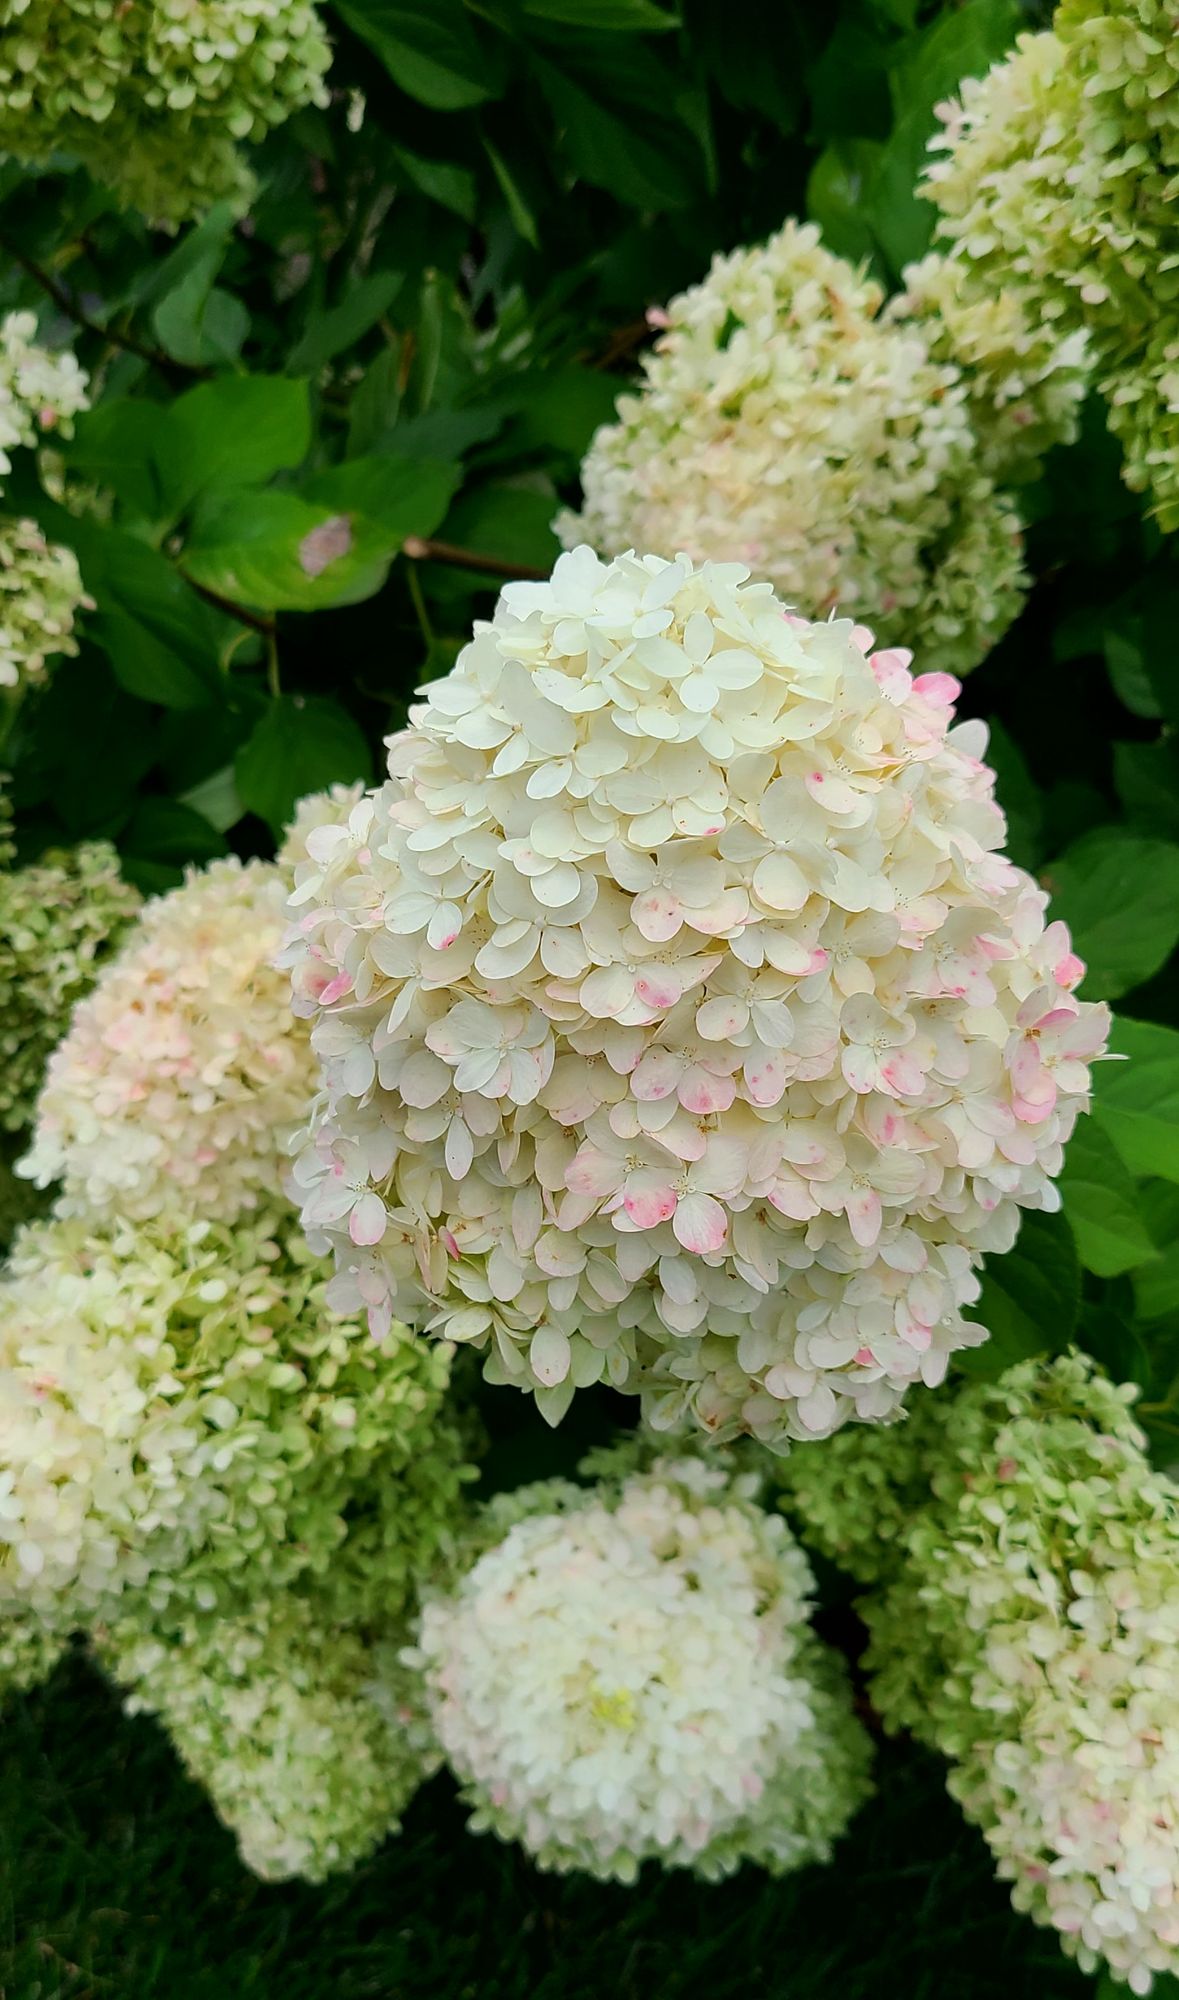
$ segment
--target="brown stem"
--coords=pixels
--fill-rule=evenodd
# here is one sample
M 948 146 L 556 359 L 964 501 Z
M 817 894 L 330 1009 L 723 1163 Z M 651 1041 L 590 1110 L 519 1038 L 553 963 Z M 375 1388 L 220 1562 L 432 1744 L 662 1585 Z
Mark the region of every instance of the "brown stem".
M 274 617 L 253 612 L 199 583 L 178 566 L 178 573 L 202 600 L 217 610 L 270 639 L 274 638 L 277 628 Z
M 468 569 L 510 580 L 545 580 L 550 573 L 546 570 L 527 565 L 516 564 L 485 553 L 468 550 L 449 543 L 409 536 L 403 544 L 403 554 L 414 561 L 425 560 Z
M 93 320 L 75 301 L 59 280 L 5 237 L 0 236 L 0 246 L 45 292 L 58 308 L 79 327 L 157 368 L 175 383 L 206 378 L 210 370 L 176 361 L 161 350 L 140 342 L 132 335 L 118 332 Z

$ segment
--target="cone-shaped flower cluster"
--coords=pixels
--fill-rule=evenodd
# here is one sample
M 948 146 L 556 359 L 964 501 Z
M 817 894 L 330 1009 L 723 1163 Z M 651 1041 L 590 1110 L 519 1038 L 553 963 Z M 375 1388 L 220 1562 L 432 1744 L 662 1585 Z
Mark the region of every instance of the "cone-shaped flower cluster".
M 390 781 L 338 824 L 311 832 L 293 900 L 295 1006 L 311 1016 L 326 1087 L 295 1171 L 313 1241 L 336 1245 L 342 1310 L 367 1306 L 378 1331 L 397 1315 L 487 1350 L 490 1378 L 533 1389 L 550 1418 L 595 1379 L 646 1392 L 650 1419 L 783 1442 L 890 1415 L 912 1381 L 939 1382 L 951 1351 L 986 1336 L 963 1318 L 980 1253 L 1010 1247 L 1021 1206 L 1056 1206 L 1052 1181 L 1106 1032 L 1106 1012 L 1073 996 L 1082 968 L 1032 880 L 1004 859 L 982 724 L 952 726 L 954 681 L 909 672 L 906 652 L 876 652 L 862 627 L 797 620 L 741 567 L 628 557 L 605 567 L 586 549 L 561 558 L 550 583 L 514 585 L 390 748 Z
M 71 352 L 52 352 L 36 342 L 37 322 L 32 312 L 11 312 L 0 325 L 0 475 L 11 471 L 11 450 L 31 447 L 48 434 L 70 436 L 73 417 L 88 408 L 88 379 Z M 0 0 L 0 21 L 4 11 Z
M 325 101 L 322 79 L 331 58 L 322 25 L 310 0 L 56 0 L 0 0 L 0 149 L 36 163 L 62 151 L 79 157 L 102 185 L 158 223 L 177 223 L 225 198 L 244 207 L 253 184 L 238 143 L 258 139 L 306 104 Z
M 1017 1907 L 1060 1932 L 1064 1947 L 1090 1972 L 1102 1963 L 1142 1995 L 1157 1973 L 1179 1974 L 1179 1698 L 1174 1670 L 1179 1638 L 1179 1499 L 1172 1483 L 1152 1471 L 1130 1412 L 1133 1390 L 1113 1388 L 1079 1355 L 1044 1364 L 1022 1364 L 998 1380 L 937 1401 L 914 1440 L 908 1424 L 876 1433 L 869 1455 L 880 1473 L 895 1442 L 897 1478 L 883 1517 L 906 1513 L 907 1528 L 874 1549 L 874 1497 L 861 1478 L 861 1456 L 839 1439 L 825 1450 L 797 1454 L 782 1474 L 814 1539 L 864 1578 L 886 1577 L 886 1588 L 861 1606 L 873 1639 L 867 1659 L 873 1703 L 890 1726 L 907 1729 L 952 1759 L 950 1789 L 983 1831 Z
M 214 1625 L 192 1620 L 166 1642 L 126 1622 L 98 1635 L 98 1657 L 118 1683 L 129 1690 L 128 1711 L 158 1714 L 189 1773 L 205 1787 L 217 1813 L 237 1838 L 245 1866 L 267 1881 L 297 1877 L 315 1882 L 357 1863 L 397 1828 L 400 1813 L 439 1759 L 396 1691 L 405 1674 L 390 1647 L 376 1654 L 359 1634 L 324 1624 L 316 1598 L 286 1592 Z
M 40 1185 L 61 1180 L 61 1213 L 148 1219 L 171 1210 L 189 1216 L 231 1221 L 244 1207 L 280 1191 L 287 1137 L 304 1115 L 313 1089 L 313 1065 L 305 1030 L 291 1019 L 288 982 L 270 963 L 282 936 L 286 877 L 276 864 L 227 859 L 189 876 L 182 887 L 148 903 L 135 930 L 75 1013 L 69 1032 L 51 1058 L 37 1109 L 33 1144 L 21 1170 Z
M 70 852 L 50 852 L 32 867 L 10 869 L 5 803 L 0 799 L 0 1126 L 12 1132 L 28 1125 L 48 1055 L 67 1028 L 73 1007 L 90 986 L 131 922 L 139 905 L 138 893 L 120 878 L 116 851 L 105 842 L 88 843 Z
M 839 1668 L 808 1628 L 811 1572 L 780 1520 L 766 1516 L 751 1498 L 751 1482 L 690 1459 L 658 1462 L 651 1472 L 589 1489 L 543 1485 L 508 1497 L 515 1525 L 481 1556 L 453 1594 L 427 1602 L 413 1663 L 422 1670 L 433 1725 L 474 1809 L 472 1826 L 521 1841 L 542 1867 L 630 1881 L 647 1858 L 717 1879 L 748 1859 L 777 1873 L 824 1858 L 865 1794 L 870 1749 Z
M 83 1221 L 37 1222 L 19 1234 L 0 1291 L 0 1614 L 30 1610 L 51 1634 L 124 1612 L 215 1615 L 242 1593 L 251 1603 L 306 1570 L 323 1571 L 345 1537 L 345 1513 L 376 1474 L 395 1497 L 398 1547 L 413 1553 L 395 1577 L 401 1601 L 445 1540 L 460 1490 L 461 1448 L 441 1409 L 450 1368 L 447 1349 L 415 1342 L 398 1326 L 380 1344 L 324 1304 L 326 1273 L 286 1209 L 267 1208 L 232 1228 L 211 1223 L 115 1224 L 102 1234 Z M 387 1613 L 396 1612 L 394 1567 L 382 1565 Z
M 50 657 L 77 653 L 73 635 L 76 612 L 87 601 L 75 555 L 66 547 L 48 543 L 35 522 L 27 519 L 0 519 L 0 688 L 19 688 L 45 680 Z
M 562 516 L 556 528 L 567 546 L 585 540 L 609 555 L 635 547 L 744 562 L 807 617 L 837 611 L 871 620 L 884 642 L 912 644 L 926 665 L 961 672 L 974 666 L 1017 615 L 1025 585 L 1018 517 L 980 464 L 965 382 L 952 360 L 931 355 L 925 328 L 881 314 L 882 290 L 846 261 L 822 249 L 815 227 L 790 224 L 763 246 L 717 258 L 706 281 L 670 302 L 655 349 L 645 357 L 642 392 L 620 398 L 617 423 L 598 432 L 583 467 L 584 510 Z
M 909 276 L 924 313 L 942 316 L 944 346 L 968 367 L 976 388 L 980 427 L 989 403 L 996 413 L 999 443 L 1006 449 L 1024 426 L 1031 455 L 1071 427 L 1071 412 L 1087 380 L 1094 377 L 1109 405 L 1111 427 L 1123 442 L 1127 484 L 1151 494 L 1164 528 L 1179 526 L 1179 240 L 1173 189 L 1179 165 L 1179 40 L 1168 0 L 1064 0 L 1051 33 L 1023 37 L 1011 56 L 980 81 L 965 83 L 960 103 L 950 107 L 926 189 L 939 208 L 938 230 L 950 254 Z

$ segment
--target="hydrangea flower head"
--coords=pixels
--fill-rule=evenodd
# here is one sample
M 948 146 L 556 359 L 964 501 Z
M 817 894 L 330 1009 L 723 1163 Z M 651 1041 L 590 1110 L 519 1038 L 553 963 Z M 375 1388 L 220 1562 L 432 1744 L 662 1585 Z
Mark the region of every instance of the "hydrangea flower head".
M 474 1810 L 473 1827 L 520 1840 L 543 1867 L 632 1881 L 646 1858 L 716 1879 L 749 1859 L 777 1873 L 823 1858 L 865 1794 L 870 1751 L 838 1669 L 808 1628 L 810 1572 L 780 1520 L 762 1514 L 743 1482 L 694 1460 L 664 1462 L 611 1488 L 568 1489 L 557 1512 L 548 1486 L 513 1497 L 516 1524 L 478 1560 L 453 1594 L 427 1602 L 413 1663 L 422 1671 L 433 1726 Z
M 881 313 L 881 289 L 847 262 L 821 248 L 817 228 L 789 223 L 764 245 L 715 258 L 709 277 L 668 306 L 638 394 L 620 397 L 617 423 L 598 431 L 582 469 L 584 507 L 555 524 L 566 547 L 585 540 L 608 555 L 636 547 L 742 561 L 808 617 L 831 611 L 871 619 L 884 642 L 914 645 L 928 667 L 963 672 L 976 664 L 1017 615 L 1025 586 L 1019 518 L 980 466 L 964 380 L 953 360 L 931 354 L 925 327 Z
M 872 1637 L 867 1659 L 872 1702 L 890 1727 L 906 1729 L 951 1759 L 950 1790 L 981 1828 L 1017 1907 L 1056 1931 L 1086 1972 L 1105 1965 L 1137 1994 L 1147 1994 L 1157 1973 L 1179 1974 L 1179 1704 L 1173 1671 L 1179 1637 L 1179 1503 L 1173 1483 L 1151 1469 L 1132 1411 L 1133 1389 L 1113 1387 L 1086 1357 L 1070 1355 L 1048 1363 L 1028 1362 L 937 1402 L 927 1420 L 877 1431 L 868 1456 L 879 1476 L 894 1450 L 896 1482 L 882 1509 L 887 1538 L 878 1543 L 869 1483 L 841 1439 L 827 1452 L 801 1453 L 783 1472 L 803 1513 L 816 1501 L 817 1544 L 884 1589 L 860 1604 Z
M 120 877 L 116 851 L 106 842 L 89 842 L 71 851 L 50 851 L 36 864 L 15 869 L 8 866 L 6 801 L 0 798 L 0 1126 L 14 1133 L 29 1124 L 48 1055 L 66 1031 L 74 1005 L 90 987 L 132 921 L 141 902 L 137 891 Z
M 49 435 L 70 437 L 73 418 L 89 406 L 88 378 L 71 352 L 53 352 L 37 342 L 37 319 L 31 311 L 9 312 L 0 324 L 0 475 L 11 471 L 10 451 L 33 446 Z M 0 4 L 0 25 L 5 10 Z
M 145 1219 L 171 1210 L 225 1221 L 281 1189 L 285 1138 L 304 1116 L 314 1085 L 306 1029 L 290 1015 L 288 982 L 270 963 L 282 937 L 286 876 L 276 864 L 226 859 L 190 875 L 181 887 L 148 903 L 133 933 L 75 1013 L 68 1033 L 51 1058 L 37 1108 L 32 1147 L 20 1170 L 40 1185 L 61 1181 L 60 1212 Z
M 981 723 L 953 726 L 953 680 L 909 672 L 909 657 L 847 621 L 808 624 L 739 566 L 628 556 L 604 565 L 587 548 L 562 557 L 549 583 L 509 585 L 447 678 L 431 683 L 390 753 L 390 780 L 338 823 L 311 832 L 292 901 L 295 1008 L 310 1017 L 325 1085 L 293 1175 L 314 1242 L 336 1246 L 341 1309 L 368 1308 L 377 1331 L 397 1316 L 487 1351 L 489 1377 L 531 1390 L 554 1421 L 578 1387 L 601 1379 L 644 1394 L 650 1419 L 783 1443 L 892 1413 L 912 1382 L 940 1382 L 951 1352 L 986 1336 L 964 1317 L 982 1252 L 1010 1247 L 1021 1206 L 1056 1206 L 1053 1183 L 1108 1017 L 1074 996 L 1082 968 L 1034 883 L 1007 860 Z
M 399 1814 L 439 1760 L 396 1692 L 405 1675 L 385 1647 L 375 1653 L 359 1633 L 324 1623 L 314 1598 L 283 1591 L 213 1625 L 190 1619 L 166 1634 L 125 1619 L 99 1634 L 98 1659 L 127 1692 L 126 1711 L 157 1715 L 186 1768 L 206 1789 L 218 1815 L 236 1837 L 244 1864 L 266 1882 L 298 1878 L 315 1882 L 354 1866 L 398 1827 Z
M 79 607 L 92 604 L 85 594 L 76 557 L 66 546 L 49 544 L 34 521 L 28 519 L 0 519 L 0 688 L 22 688 L 45 680 L 50 657 L 77 653 L 73 624 Z
M 64 150 L 81 159 L 96 179 L 155 222 L 172 226 L 224 199 L 244 208 L 254 185 L 238 146 L 259 139 L 305 105 L 326 102 L 323 80 L 331 55 L 319 16 L 309 0 L 96 0 L 0 0 L 0 149 L 36 163 Z
M 433 1567 L 459 1500 L 463 1452 L 441 1409 L 449 1374 L 449 1350 L 415 1341 L 398 1326 L 381 1345 L 325 1304 L 326 1272 L 285 1207 L 274 1206 L 230 1226 L 208 1222 L 117 1223 L 103 1233 L 79 1220 L 36 1222 L 19 1233 L 0 1290 L 0 1611 L 31 1612 L 51 1634 L 137 1609 L 221 1612 L 241 1593 L 251 1602 L 300 1573 L 322 1571 L 335 1562 L 356 1497 L 378 1478 L 390 1493 L 381 1557 L 382 1592 L 390 1616 L 409 1592 L 419 1567 Z

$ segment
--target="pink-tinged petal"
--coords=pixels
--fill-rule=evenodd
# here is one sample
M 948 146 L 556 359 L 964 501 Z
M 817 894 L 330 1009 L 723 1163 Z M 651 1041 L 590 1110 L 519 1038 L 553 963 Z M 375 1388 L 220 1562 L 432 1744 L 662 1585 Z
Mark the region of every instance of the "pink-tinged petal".
M 861 803 L 861 794 L 836 775 L 815 770 L 807 773 L 804 782 L 808 792 L 823 810 L 842 816 L 854 811 Z
M 646 967 L 635 978 L 635 993 L 644 1005 L 659 1012 L 666 1011 L 677 1005 L 682 995 L 683 990 L 679 974 L 666 967 Z
M 882 1208 L 880 1197 L 873 1188 L 856 1188 L 848 1200 L 846 1210 L 849 1226 L 854 1239 L 861 1247 L 870 1248 L 877 1242 L 881 1226 Z
M 441 903 L 431 917 L 427 927 L 427 942 L 432 949 L 447 950 L 454 944 L 462 928 L 462 914 L 459 906 L 451 902 Z
M 620 1187 L 623 1175 L 622 1162 L 613 1156 L 598 1151 L 590 1142 L 581 1147 L 565 1173 L 565 1186 L 572 1194 L 597 1200 L 608 1196 Z
M 760 1107 L 770 1107 L 780 1102 L 786 1087 L 786 1061 L 782 1052 L 759 1050 L 756 1056 L 745 1063 L 743 1074 L 746 1090 L 752 1102 Z
M 747 1003 L 737 998 L 717 996 L 704 1002 L 696 1012 L 696 1029 L 703 1039 L 711 1041 L 724 1041 L 741 1032 L 748 1024 L 749 1008 Z
M 685 1197 L 676 1205 L 672 1222 L 675 1236 L 683 1248 L 701 1255 L 715 1253 L 723 1247 L 728 1234 L 728 1218 L 722 1205 L 709 1195 L 693 1194 Z
M 630 1083 L 634 1097 L 641 1102 L 658 1102 L 673 1094 L 683 1073 L 683 1060 L 665 1049 L 657 1047 L 647 1051 L 633 1071 Z
M 341 972 L 327 982 L 319 992 L 319 1002 L 321 1006 L 330 1006 L 353 990 L 353 977 L 348 972 Z
M 672 1217 L 676 1210 L 676 1198 L 671 1186 L 651 1171 L 632 1174 L 629 1178 L 623 1202 L 624 1212 L 637 1229 L 644 1230 L 655 1228 Z
M 621 1015 L 632 999 L 634 991 L 634 977 L 623 965 L 596 967 L 582 982 L 579 995 L 581 1004 L 594 1018 L 609 1019 Z
M 881 1068 L 879 1059 L 873 1050 L 858 1044 L 851 1044 L 844 1048 L 841 1055 L 841 1065 L 844 1076 L 850 1088 L 860 1094 L 865 1094 L 878 1088 Z
M 941 671 L 917 676 L 913 682 L 913 692 L 923 700 L 937 707 L 952 707 L 961 691 L 961 683 L 950 674 Z
M 894 1050 L 880 1067 L 881 1087 L 893 1095 L 906 1096 L 919 1095 L 923 1089 L 925 1079 L 918 1063 L 903 1050 Z
M 385 1206 L 379 1195 L 370 1190 L 361 1196 L 352 1211 L 349 1221 L 349 1236 L 356 1246 L 370 1246 L 380 1242 L 385 1232 L 387 1217 Z
M 650 942 L 665 943 L 677 935 L 683 924 L 683 913 L 678 900 L 665 890 L 653 889 L 634 898 L 631 908 L 632 921 L 642 936 Z
M 736 1082 L 731 1076 L 718 1076 L 696 1066 L 685 1077 L 679 1091 L 679 1099 L 683 1108 L 696 1115 L 711 1115 L 730 1109 L 736 1094 Z

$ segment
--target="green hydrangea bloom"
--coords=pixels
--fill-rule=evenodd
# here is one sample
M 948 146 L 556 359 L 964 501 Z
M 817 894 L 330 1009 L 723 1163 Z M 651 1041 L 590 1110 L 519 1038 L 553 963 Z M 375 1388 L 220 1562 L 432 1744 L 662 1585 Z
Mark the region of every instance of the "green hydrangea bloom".
M 271 1206 L 231 1225 L 114 1224 L 101 1232 L 82 1220 L 33 1223 L 18 1235 L 0 1292 L 0 1454 L 8 1487 L 0 1529 L 0 1598 L 35 1611 L 49 1630 L 67 1630 L 129 1609 L 160 1622 L 256 1601 L 297 1576 L 328 1573 L 346 1536 L 349 1512 L 379 1485 L 386 1495 L 381 1596 L 385 1616 L 396 1616 L 420 1570 L 429 1570 L 453 1537 L 464 1473 L 462 1437 L 443 1411 L 451 1351 L 415 1341 L 399 1326 L 381 1343 L 324 1303 L 328 1269 L 309 1249 L 290 1210 Z
M 91 987 L 103 963 L 110 957 L 140 905 L 139 893 L 120 877 L 116 851 L 106 842 L 89 842 L 71 851 L 51 851 L 33 866 L 12 870 L 6 806 L 0 799 L 0 1128 L 17 1132 L 29 1122 L 47 1058 L 65 1032 L 74 1003 Z
M 323 80 L 331 55 L 322 24 L 310 0 L 98 0 L 0 0 L 0 149 L 36 164 L 63 150 L 80 158 L 98 181 L 157 223 L 176 224 L 224 199 L 244 208 L 254 183 L 238 146 L 261 137 L 305 104 L 326 102 Z
M 376 1652 L 359 1632 L 335 1627 L 314 1593 L 277 1592 L 239 1615 L 212 1621 L 193 1616 L 165 1637 L 136 1619 L 122 1619 L 96 1636 L 97 1657 L 128 1695 L 127 1710 L 158 1715 L 188 1772 L 205 1787 L 218 1815 L 236 1837 L 245 1865 L 267 1881 L 298 1877 L 316 1882 L 359 1861 L 398 1826 L 399 1814 L 438 1760 L 401 1689 L 406 1677 L 390 1644 Z

